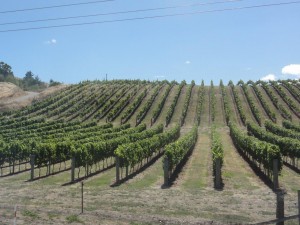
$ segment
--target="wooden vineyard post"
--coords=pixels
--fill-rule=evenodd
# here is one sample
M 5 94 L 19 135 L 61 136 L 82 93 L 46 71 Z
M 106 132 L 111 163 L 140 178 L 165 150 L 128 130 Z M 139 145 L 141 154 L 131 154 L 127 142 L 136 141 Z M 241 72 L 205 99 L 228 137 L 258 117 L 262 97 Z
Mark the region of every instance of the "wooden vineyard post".
M 164 186 L 168 186 L 169 184 L 169 161 L 167 157 L 165 158 L 164 159 Z
M 216 160 L 216 164 L 215 179 L 216 189 L 221 189 L 221 162 L 220 158 L 217 158 Z
M 278 189 L 276 193 L 276 218 L 279 219 L 284 219 L 284 191 L 283 191 L 279 189 Z M 284 222 L 278 222 L 277 225 L 284 225 Z
M 15 158 L 13 161 L 13 165 L 11 166 L 13 166 L 12 170 L 12 174 L 16 173 L 15 172 Z
M 82 196 L 81 201 L 81 212 L 83 215 L 83 206 L 84 208 L 83 199 L 83 188 L 84 184 L 82 180 L 81 185 L 81 198 Z
M 278 174 L 278 159 L 274 159 L 273 162 L 273 182 L 275 192 L 279 187 Z
M 75 180 L 75 156 L 73 156 L 71 160 L 71 182 L 74 182 Z
M 299 222 L 298 220 L 299 224 L 300 225 L 300 190 L 298 190 L 298 218 Z
M 116 183 L 118 184 L 120 180 L 120 160 L 118 156 L 116 156 L 116 161 L 115 159 L 116 163 Z
M 31 181 L 34 180 L 34 167 L 35 155 L 30 155 L 30 159 L 31 171 L 31 175 L 30 179 Z

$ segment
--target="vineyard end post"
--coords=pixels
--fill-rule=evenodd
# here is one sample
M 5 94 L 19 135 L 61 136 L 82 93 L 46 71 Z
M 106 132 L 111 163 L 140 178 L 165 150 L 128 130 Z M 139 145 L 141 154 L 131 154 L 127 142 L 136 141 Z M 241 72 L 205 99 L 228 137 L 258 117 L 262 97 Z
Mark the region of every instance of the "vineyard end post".
M 276 193 L 276 218 L 279 219 L 283 219 L 284 217 L 284 191 L 279 189 L 278 189 Z M 284 225 L 284 222 L 278 222 L 277 225 Z
M 32 181 L 34 178 L 34 167 L 35 155 L 30 155 L 30 159 L 31 171 L 31 175 L 30 180 Z
M 75 156 L 73 156 L 71 160 L 71 182 L 74 182 L 75 178 L 75 159 L 76 161 Z
M 279 187 L 278 174 L 278 159 L 274 159 L 273 162 L 273 182 L 275 192 Z
M 163 166 L 164 170 L 164 186 L 168 186 L 169 184 L 169 161 L 167 157 L 165 157 L 164 160 L 164 168 Z
M 120 160 L 118 156 L 116 156 L 116 161 L 115 159 L 116 163 L 116 183 L 118 184 L 120 180 Z
M 217 158 L 216 161 L 216 166 L 215 177 L 216 181 L 215 179 L 216 184 L 216 188 L 219 189 L 221 188 L 221 162 L 220 158 Z
M 84 207 L 83 200 L 83 188 L 84 184 L 82 180 L 81 185 L 81 198 L 82 196 L 81 203 L 81 212 L 83 215 L 83 205 Z
M 16 173 L 15 172 L 15 159 L 13 159 L 13 163 L 12 167 L 13 165 L 12 174 Z
M 299 222 L 299 225 L 300 225 L 300 190 L 298 190 L 298 216 L 299 220 L 298 218 Z
M 128 177 L 128 166 L 126 166 L 126 177 Z

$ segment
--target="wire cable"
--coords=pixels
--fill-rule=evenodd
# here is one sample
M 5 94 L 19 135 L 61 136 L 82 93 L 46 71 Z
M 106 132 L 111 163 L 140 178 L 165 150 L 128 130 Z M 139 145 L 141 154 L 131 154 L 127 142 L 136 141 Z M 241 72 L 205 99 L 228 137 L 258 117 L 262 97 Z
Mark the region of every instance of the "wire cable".
M 67 4 L 60 5 L 56 5 L 40 7 L 33 8 L 19 9 L 3 11 L 0 11 L 0 14 L 14 13 L 19 12 L 31 11 L 38 10 L 48 9 L 57 8 L 68 7 L 73 6 L 86 5 L 91 4 L 102 3 L 115 1 L 117 0 L 99 0 L 97 1 L 93 1 L 77 3 Z
M 104 16 L 112 15 L 125 14 L 141 12 L 153 11 L 170 9 L 174 9 L 187 7 L 191 7 L 202 6 L 219 4 L 230 3 L 245 1 L 246 0 L 228 0 L 226 1 L 219 1 L 206 3 L 202 3 L 183 5 L 172 6 L 166 7 L 162 7 L 145 9 L 141 9 L 125 11 L 102 13 L 86 15 L 74 16 L 65 17 L 53 18 L 44 19 L 32 20 L 25 21 L 11 22 L 0 23 L 0 26 L 7 25 L 23 24 L 30 23 L 43 22 L 50 21 L 54 21 L 72 19 L 87 18 L 91 17 Z
M 78 23 L 59 25 L 33 27 L 16 29 L 0 30 L 0 33 L 14 32 L 21 31 L 38 30 L 54 28 L 68 27 L 79 26 L 97 24 L 112 23 L 129 21 L 133 21 L 149 19 L 163 18 L 181 16 L 192 15 L 201 14 L 214 13 L 218 12 L 235 11 L 249 9 L 261 8 L 286 5 L 299 4 L 300 2 L 300 1 L 294 1 L 290 2 L 272 3 L 268 4 L 256 5 L 241 7 L 228 8 L 222 9 L 210 10 L 202 11 L 198 11 L 187 13 L 181 13 L 169 14 L 153 16 L 138 17 L 132 18 L 123 19 L 107 20 L 90 22 Z

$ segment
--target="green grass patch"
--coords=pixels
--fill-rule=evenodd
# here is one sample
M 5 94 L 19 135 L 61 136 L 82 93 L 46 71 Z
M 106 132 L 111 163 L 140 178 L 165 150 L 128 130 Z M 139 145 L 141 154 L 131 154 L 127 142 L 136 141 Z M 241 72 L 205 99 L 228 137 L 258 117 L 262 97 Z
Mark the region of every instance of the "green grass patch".
M 85 223 L 81 220 L 80 219 L 78 216 L 79 215 L 71 215 L 66 217 L 66 221 L 69 223 L 74 223 L 72 222 L 80 223 L 84 224 Z
M 35 212 L 28 210 L 24 210 L 22 213 L 23 216 L 25 217 L 29 217 L 33 219 L 35 219 L 39 218 L 38 214 Z

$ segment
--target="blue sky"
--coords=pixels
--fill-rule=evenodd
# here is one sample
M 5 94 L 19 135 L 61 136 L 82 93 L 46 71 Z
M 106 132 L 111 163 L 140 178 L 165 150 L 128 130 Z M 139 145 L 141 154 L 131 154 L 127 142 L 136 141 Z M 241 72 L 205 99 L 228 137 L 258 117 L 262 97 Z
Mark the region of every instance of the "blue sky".
M 22 77 L 29 69 L 45 81 L 52 79 L 66 83 L 76 83 L 83 80 L 103 79 L 107 73 L 109 79 L 145 79 L 149 80 L 164 79 L 180 81 L 184 79 L 188 82 L 194 80 L 199 84 L 203 78 L 207 85 L 212 79 L 217 85 L 221 78 L 226 83 L 230 80 L 257 80 L 267 76 L 271 79 L 300 78 L 300 12 L 300 4 L 232 11 L 209 13 L 154 19 L 110 23 L 82 26 L 0 33 L 0 60 L 5 62 L 12 66 L 15 75 Z M 69 7 L 13 13 L 0 13 L 0 23 L 83 15 L 152 8 L 215 2 L 216 1 L 134 0 L 116 0 L 109 2 Z M 0 25 L 0 31 L 32 27 L 47 26 L 109 20 L 192 12 L 285 2 L 290 0 L 244 0 L 244 1 L 202 6 L 193 6 L 174 9 L 94 17 L 90 18 L 11 25 Z M 82 0 L 28 0 L 24 1 L 16 0 L 2 1 L 0 11 L 85 2 Z

